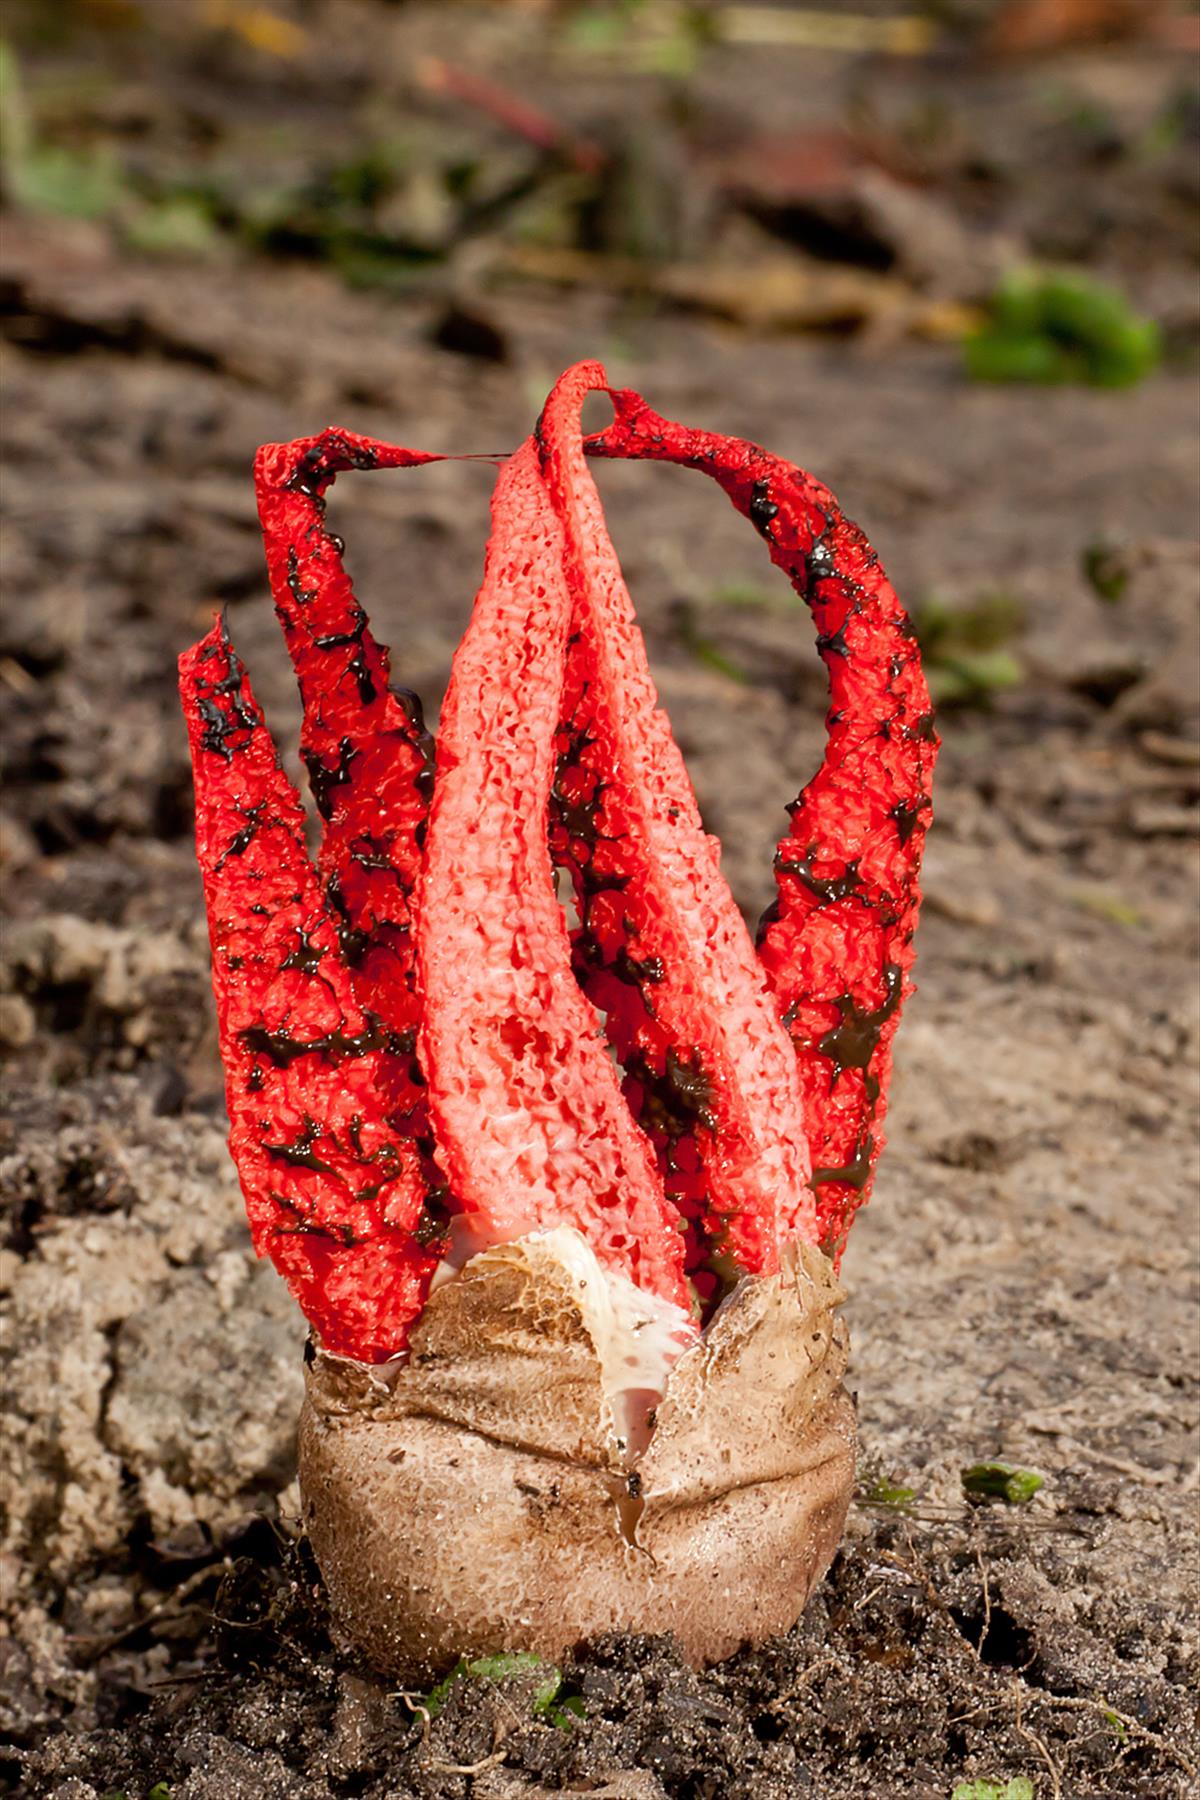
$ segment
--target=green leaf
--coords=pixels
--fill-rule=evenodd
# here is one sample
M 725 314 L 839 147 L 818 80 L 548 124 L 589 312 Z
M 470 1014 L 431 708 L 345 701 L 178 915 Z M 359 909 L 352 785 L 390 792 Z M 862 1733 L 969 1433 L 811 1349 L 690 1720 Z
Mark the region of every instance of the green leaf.
M 431 1718 L 436 1718 L 444 1706 L 454 1683 L 461 1677 L 471 1677 L 492 1682 L 499 1682 L 515 1676 L 541 1673 L 531 1697 L 531 1708 L 536 1717 L 548 1716 L 562 1686 L 562 1675 L 558 1668 L 530 1652 L 504 1652 L 472 1661 L 461 1659 L 450 1673 L 430 1691 L 423 1704 Z
M 19 65 L 15 54 L 8 42 L 0 38 L 0 154 L 7 165 L 14 167 L 22 161 L 28 152 L 30 140 L 30 129 Z
M 1118 340 L 1098 347 L 1092 359 L 1089 378 L 1093 385 L 1119 387 L 1134 385 L 1154 370 L 1161 358 L 1161 335 L 1156 322 L 1145 320 L 1131 323 Z
M 749 684 L 749 677 L 744 668 L 720 649 L 712 640 L 701 634 L 695 634 L 688 646 L 695 660 L 700 664 L 741 685 Z
M 902 1508 L 909 1506 L 916 1498 L 915 1489 L 896 1484 L 881 1478 L 873 1483 L 861 1496 L 862 1504 L 881 1507 Z
M 535 1654 L 527 1652 L 505 1652 L 497 1655 L 476 1660 L 467 1665 L 468 1674 L 494 1683 L 518 1675 L 541 1673 L 531 1701 L 532 1710 L 537 1715 L 546 1714 L 562 1685 L 562 1675 L 556 1666 L 546 1663 Z
M 925 659 L 935 658 L 945 650 L 993 650 L 1002 646 L 1023 629 L 1026 621 L 1025 607 L 1018 597 L 1004 590 L 983 593 L 969 604 L 952 606 L 936 594 L 922 596 L 913 607 L 913 620 Z
M 741 685 L 748 684 L 749 678 L 744 668 L 724 652 L 716 642 L 700 627 L 695 606 L 690 601 L 680 600 L 673 609 L 673 624 L 677 640 L 696 662 Z
M 60 146 L 37 145 L 13 165 L 9 173 L 10 190 L 19 206 L 32 212 L 93 219 L 103 217 L 114 210 L 124 192 L 124 180 L 115 156 L 107 147 L 86 155 Z
M 1125 593 L 1130 577 L 1129 567 L 1119 547 L 1099 540 L 1085 547 L 1081 559 L 1082 572 L 1098 598 L 1110 604 L 1119 603 Z
M 146 204 L 135 212 L 124 225 L 123 236 L 130 247 L 149 254 L 169 256 L 206 256 L 211 254 L 220 240 L 209 205 L 197 196 L 180 196 Z
M 568 1730 L 572 1728 L 576 1720 L 587 1716 L 586 1704 L 582 1695 L 569 1695 L 558 1703 L 550 1707 L 545 1715 L 549 1723 L 557 1729 Z
M 953 1790 L 952 1800 L 1035 1800 L 1035 1791 L 1032 1783 L 1027 1777 L 1014 1777 L 1006 1780 L 1002 1778 L 997 1780 L 987 1779 L 959 1782 Z
M 1041 328 L 1041 310 L 1039 302 L 1037 275 L 1030 269 L 1017 269 L 1008 272 L 1001 280 L 989 303 L 993 325 L 1015 336 L 1034 334 Z
M 926 671 L 932 697 L 937 705 L 970 704 L 985 701 L 994 693 L 1019 686 L 1025 673 L 1019 660 L 1009 651 L 997 650 L 955 655 L 941 654 L 929 664 Z
M 1145 915 L 1137 906 L 1119 896 L 1098 891 L 1080 890 L 1071 895 L 1073 905 L 1086 914 L 1125 927 L 1137 927 L 1146 923 Z
M 961 1482 L 964 1492 L 971 1498 L 997 1498 L 1009 1504 L 1025 1504 L 1043 1487 L 1045 1478 L 1036 1472 L 997 1461 L 979 1463 L 961 1470 Z
M 967 372 L 975 380 L 1039 383 L 1079 382 L 1112 387 L 1131 385 L 1149 373 L 1161 358 L 1161 335 L 1155 322 L 1138 314 L 1119 291 L 1081 272 L 1020 270 L 1008 274 L 991 299 L 988 320 L 963 346 Z
M 968 376 L 977 381 L 1051 384 L 1084 379 L 1082 365 L 1078 360 L 1067 357 L 1060 346 L 1041 336 L 985 327 L 979 334 L 967 340 L 964 347 Z
M 1134 316 L 1122 295 L 1088 276 L 1069 272 L 1050 272 L 1042 278 L 1036 290 L 1042 327 L 1068 340 L 1084 344 L 1106 345 L 1119 342 Z
M 1026 675 L 1020 659 L 1004 645 L 1025 627 L 1025 609 L 1020 598 L 1004 590 L 983 593 L 967 605 L 952 605 L 937 594 L 924 595 L 913 607 L 912 614 L 933 699 L 937 705 L 985 705 L 994 693 L 1019 685 Z
M 461 1657 L 454 1668 L 429 1692 L 424 1701 L 425 1709 L 431 1719 L 437 1718 L 442 1709 L 456 1680 L 467 1673 L 467 1663 Z

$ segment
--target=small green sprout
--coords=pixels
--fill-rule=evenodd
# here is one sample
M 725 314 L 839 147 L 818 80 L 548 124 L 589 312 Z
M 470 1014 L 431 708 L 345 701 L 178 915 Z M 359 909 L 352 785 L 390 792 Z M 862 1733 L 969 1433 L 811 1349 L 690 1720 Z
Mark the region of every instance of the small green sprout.
M 1145 915 L 1137 906 L 1119 896 L 1099 891 L 1080 890 L 1071 895 L 1071 902 L 1080 911 L 1093 917 L 1128 928 L 1140 927 L 1146 923 Z
M 896 1509 L 906 1508 L 916 1500 L 916 1491 L 909 1487 L 895 1484 L 885 1478 L 879 1478 L 861 1492 L 860 1500 L 862 1505 Z
M 1123 597 L 1130 577 L 1128 565 L 1119 548 L 1103 540 L 1098 540 L 1085 547 L 1081 559 L 1082 571 L 1097 598 L 1108 604 L 1118 604 Z
M 673 622 L 676 639 L 696 662 L 744 686 L 749 678 L 744 668 L 722 650 L 719 646 L 700 626 L 694 605 L 689 601 L 679 600 L 673 609 Z
M 498 1683 L 514 1676 L 529 1675 L 538 1677 L 532 1692 L 530 1703 L 533 1714 L 557 1726 L 569 1723 L 570 1715 L 583 1715 L 583 1702 L 572 1695 L 559 1699 L 563 1683 L 562 1671 L 530 1652 L 504 1652 L 470 1661 L 461 1658 L 452 1671 L 431 1690 L 424 1703 L 425 1709 L 431 1719 L 437 1717 L 443 1708 L 453 1685 L 462 1676 Z
M 586 1703 L 583 1695 L 568 1695 L 558 1703 L 549 1708 L 545 1715 L 549 1723 L 558 1729 L 570 1729 L 575 1720 L 586 1717 Z
M 1044 1477 L 1036 1472 L 998 1461 L 975 1464 L 961 1471 L 961 1482 L 964 1492 L 972 1499 L 999 1499 L 1009 1504 L 1027 1504 L 1044 1485 Z
M 911 610 L 933 699 L 938 706 L 986 704 L 993 694 L 1019 685 L 1025 672 L 1019 659 L 1006 644 L 1025 627 L 1025 610 L 1019 598 L 1002 590 L 983 594 L 966 606 L 954 606 L 936 593 L 919 599 Z
M 952 1800 L 1035 1800 L 1035 1791 L 1032 1783 L 1027 1777 L 1016 1777 L 1009 1779 L 984 1779 L 960 1782 L 953 1789 Z
M 134 250 L 165 257 L 184 256 L 207 256 L 217 248 L 219 237 L 210 203 L 203 196 L 180 193 L 159 201 L 147 202 L 131 213 L 123 227 L 124 240 Z
M 929 687 L 937 705 L 980 705 L 994 694 L 1020 685 L 1024 670 L 1018 659 L 1009 651 L 990 651 L 953 656 L 948 654 L 929 667 Z
M 1161 357 L 1161 338 L 1157 323 L 1138 314 L 1120 292 L 1081 273 L 1025 269 L 1007 275 L 992 298 L 988 320 L 964 345 L 968 374 L 975 380 L 1050 384 L 1076 382 L 1117 388 L 1134 384 L 1155 369 Z

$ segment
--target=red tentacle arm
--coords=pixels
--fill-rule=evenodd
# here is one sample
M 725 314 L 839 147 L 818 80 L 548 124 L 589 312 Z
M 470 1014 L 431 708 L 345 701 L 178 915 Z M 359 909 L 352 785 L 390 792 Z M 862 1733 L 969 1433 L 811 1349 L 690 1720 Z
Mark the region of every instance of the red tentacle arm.
M 585 445 L 590 455 L 661 460 L 697 468 L 712 476 L 765 539 L 771 556 L 813 611 L 832 694 L 824 765 L 789 809 L 792 821 L 775 855 L 778 895 L 760 931 L 760 956 L 781 1016 L 795 1043 L 823 1244 L 839 1256 L 853 1214 L 868 1196 L 882 1142 L 892 1041 L 911 981 L 922 847 L 931 812 L 931 782 L 938 741 L 913 629 L 867 540 L 815 478 L 748 441 L 693 430 L 660 417 L 632 390 L 612 393 L 616 421 Z
M 630 1115 L 591 1008 L 573 977 L 566 924 L 554 892 L 546 838 L 570 605 L 562 569 L 563 535 L 549 504 L 534 445 L 527 442 L 503 469 L 493 499 L 493 532 L 472 621 L 456 655 L 441 717 L 438 774 L 426 845 L 416 938 L 425 1011 L 420 1044 L 437 1138 L 453 1191 L 479 1236 L 499 1242 L 566 1223 L 589 1239 L 601 1263 L 676 1306 L 687 1306 L 682 1240 L 660 1182 L 650 1146 Z
M 421 1009 L 415 989 L 412 902 L 434 773 L 434 751 L 416 694 L 390 686 L 389 653 L 374 637 L 344 567 L 342 541 L 325 528 L 326 495 L 339 471 L 420 467 L 442 458 L 331 428 L 315 437 L 260 448 L 255 465 L 255 482 L 273 596 L 305 705 L 300 747 L 323 828 L 319 861 L 325 889 L 357 993 L 405 1043 L 414 1037 Z M 424 1146 L 428 1190 L 438 1198 L 443 1181 L 432 1160 L 423 1081 L 410 1049 L 385 1063 L 380 1076 L 387 1114 L 401 1130 Z
M 703 1235 L 742 1269 L 757 1273 L 775 1269 L 781 1243 L 797 1235 L 816 1240 L 815 1210 L 796 1061 L 740 913 L 719 870 L 719 847 L 704 832 L 686 767 L 658 702 L 642 640 L 584 453 L 579 417 L 586 393 L 607 386 L 601 366 L 587 363 L 569 372 L 555 388 L 542 415 L 539 437 L 551 498 L 563 528 L 572 610 L 572 683 L 564 734 L 575 746 L 570 779 L 587 781 L 592 830 L 572 841 L 569 820 L 560 814 L 583 923 L 576 962 L 586 990 L 607 1011 L 615 1048 L 630 1072 L 629 1095 L 649 1124 L 661 1123 L 665 1087 L 687 1118 L 687 1147 L 665 1130 L 667 1184 L 685 1206 L 688 1175 L 703 1179 Z
M 241 1180 L 256 1250 L 271 1257 L 328 1349 L 366 1361 L 385 1360 L 404 1346 L 408 1324 L 419 1314 L 439 1253 L 436 1223 L 422 1216 L 425 1183 L 414 1146 L 386 1124 L 379 1077 L 397 1057 L 396 1037 L 380 1019 L 360 1005 L 339 952 L 338 935 L 304 846 L 304 817 L 298 796 L 283 772 L 243 668 L 220 625 L 180 659 L 180 684 L 195 777 L 196 833 L 210 928 L 214 988 L 231 1126 L 230 1147 Z

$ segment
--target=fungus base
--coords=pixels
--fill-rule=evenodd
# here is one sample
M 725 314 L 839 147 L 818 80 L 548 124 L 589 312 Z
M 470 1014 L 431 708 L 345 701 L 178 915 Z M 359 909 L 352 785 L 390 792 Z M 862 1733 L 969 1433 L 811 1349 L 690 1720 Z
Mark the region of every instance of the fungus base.
M 405 1683 L 428 1681 L 465 1656 L 521 1647 L 551 1658 L 602 1631 L 672 1632 L 691 1663 L 700 1666 L 792 1626 L 835 1553 L 854 1484 L 854 1408 L 842 1385 L 848 1339 L 835 1310 L 842 1297 L 826 1258 L 805 1245 L 790 1252 L 779 1275 L 744 1280 L 699 1339 L 678 1358 L 652 1411 L 646 1448 L 634 1449 L 620 1398 L 605 1385 L 595 1303 L 604 1277 L 555 1231 L 482 1253 L 432 1293 L 404 1364 L 375 1368 L 311 1350 L 299 1441 L 304 1517 L 340 1628 L 378 1670 Z

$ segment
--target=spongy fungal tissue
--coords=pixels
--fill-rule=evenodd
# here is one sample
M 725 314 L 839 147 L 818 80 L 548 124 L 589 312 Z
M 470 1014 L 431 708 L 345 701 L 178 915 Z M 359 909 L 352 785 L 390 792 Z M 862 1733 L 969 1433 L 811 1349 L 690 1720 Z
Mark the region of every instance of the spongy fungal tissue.
M 623 1457 L 636 1458 L 649 1440 L 649 1416 L 667 1390 L 669 1372 L 683 1350 L 696 1340 L 696 1325 L 683 1309 L 634 1285 L 627 1277 L 603 1269 L 590 1245 L 577 1231 L 561 1226 L 543 1235 L 546 1248 L 557 1256 L 575 1284 L 583 1320 L 599 1361 L 603 1389 L 613 1409 L 618 1451 Z
M 402 1353 L 457 1229 L 487 1244 L 572 1227 L 622 1294 L 630 1282 L 660 1323 L 635 1332 L 640 1376 L 659 1386 L 683 1317 L 701 1324 L 738 1278 L 772 1273 L 787 1241 L 818 1243 L 836 1259 L 880 1153 L 892 1037 L 908 990 L 935 737 L 912 630 L 870 548 L 817 481 L 752 444 L 671 424 L 629 391 L 614 394 L 614 424 L 585 440 L 579 420 L 585 394 L 607 384 L 599 365 L 582 364 L 559 381 L 532 436 L 500 469 L 482 589 L 454 665 L 435 750 L 415 697 L 395 685 L 324 520 L 326 492 L 338 471 L 420 466 L 432 458 L 337 431 L 260 452 L 256 471 L 273 594 L 305 702 L 302 748 L 324 832 L 317 867 L 308 862 L 300 801 L 285 777 L 241 664 L 221 625 L 181 660 L 233 1147 L 259 1252 L 273 1257 L 328 1351 L 373 1363 Z M 664 715 L 586 461 L 591 455 L 671 459 L 709 474 L 754 524 L 813 611 L 834 698 L 827 761 L 796 802 L 776 859 L 778 894 L 754 946 L 731 898 Z M 552 887 L 555 867 L 573 884 L 579 924 L 569 931 Z
M 465 1218 L 454 1219 L 446 1254 L 432 1277 L 431 1294 L 456 1279 L 465 1266 L 479 1267 L 478 1259 L 509 1244 L 519 1250 L 534 1249 L 559 1266 L 569 1280 L 584 1327 L 598 1363 L 603 1390 L 612 1414 L 614 1450 L 621 1461 L 636 1459 L 649 1440 L 651 1415 L 667 1389 L 669 1373 L 682 1352 L 698 1339 L 697 1322 L 692 1312 L 635 1285 L 628 1277 L 601 1265 L 590 1243 L 574 1227 L 558 1226 L 513 1237 L 497 1237 L 472 1228 Z
M 180 659 L 232 1146 L 258 1253 L 272 1257 L 313 1327 L 308 1401 L 301 1433 L 306 1515 L 332 1598 L 350 1633 L 394 1671 L 434 1668 L 458 1645 L 556 1647 L 609 1624 L 676 1630 L 695 1656 L 782 1626 L 819 1576 L 839 1536 L 852 1476 L 849 1403 L 833 1273 L 882 1147 L 892 1041 L 909 987 L 936 737 L 911 625 L 859 529 L 805 472 L 745 441 L 678 426 L 582 363 L 561 378 L 531 435 L 501 466 L 473 617 L 454 660 L 435 745 L 345 575 L 325 496 L 336 474 L 425 464 L 430 455 L 333 430 L 260 451 L 255 469 L 272 591 L 303 699 L 302 753 L 323 832 L 311 863 L 299 801 L 222 623 Z M 658 696 L 592 477 L 589 458 L 668 459 L 706 474 L 750 521 L 809 606 L 830 680 L 826 761 L 789 810 L 776 856 L 777 895 L 755 943 L 724 880 Z M 405 1533 L 466 1510 L 484 1522 L 508 1598 L 464 1616 L 465 1545 L 413 1586 L 404 1559 L 435 1568 Z M 588 1538 L 589 1578 L 568 1598 L 548 1571 Z M 610 390 L 615 419 L 604 433 L 584 437 L 585 396 Z M 735 1560 L 742 1571 L 720 1618 L 712 1581 Z M 614 1516 L 625 1548 L 646 1553 L 610 1566 Z

